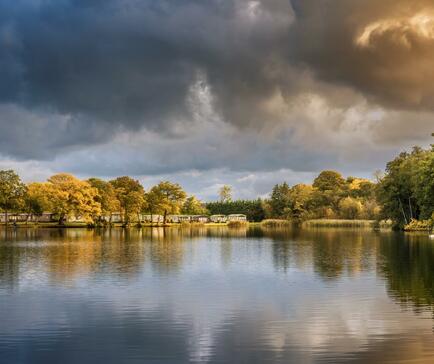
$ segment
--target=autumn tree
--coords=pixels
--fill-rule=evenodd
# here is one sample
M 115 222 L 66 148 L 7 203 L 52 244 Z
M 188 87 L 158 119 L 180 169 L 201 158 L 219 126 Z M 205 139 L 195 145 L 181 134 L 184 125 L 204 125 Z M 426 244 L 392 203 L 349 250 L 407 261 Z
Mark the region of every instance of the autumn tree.
M 228 202 L 232 200 L 232 187 L 228 185 L 225 185 L 220 188 L 219 193 L 220 201 L 223 202 Z
M 185 214 L 190 215 L 199 215 L 206 214 L 209 212 L 208 211 L 200 201 L 194 196 L 189 196 L 185 201 L 182 207 L 181 213 Z
M 162 211 L 164 218 L 163 222 L 166 224 L 167 218 L 167 214 L 177 214 L 180 210 L 183 205 L 186 198 L 186 194 L 183 190 L 179 184 L 173 183 L 166 181 L 164 181 L 153 187 L 150 192 L 153 197 L 154 195 L 154 202 L 160 211 Z
M 303 220 L 310 213 L 312 198 L 314 191 L 313 187 L 309 185 L 303 184 L 298 184 L 292 187 L 291 187 L 288 193 L 289 205 L 291 217 L 293 220 L 298 221 Z
M 24 209 L 28 215 L 27 220 L 32 216 L 40 216 L 45 211 L 52 211 L 52 204 L 48 197 L 47 191 L 45 187 L 46 183 L 39 183 L 35 182 L 29 184 L 24 198 Z
M 102 180 L 98 178 L 91 178 L 87 181 L 90 185 L 98 190 L 98 195 L 96 199 L 101 205 L 102 216 L 109 216 L 109 221 L 111 224 L 112 214 L 120 210 L 120 203 L 117 197 L 115 189 L 112 183 Z
M 90 185 L 88 182 L 80 180 L 70 174 L 62 173 L 50 177 L 44 187 L 53 207 L 52 212 L 57 214 L 59 217 L 59 223 L 62 225 L 67 217 L 79 217 L 87 222 L 93 222 L 95 217 L 101 215 L 101 204 L 97 201 L 98 197 L 98 190 Z
M 120 204 L 120 208 L 123 218 L 123 224 L 128 225 L 133 217 L 140 213 L 143 209 L 143 206 L 145 202 L 145 194 L 144 189 L 140 182 L 127 176 L 122 176 L 124 177 L 119 177 L 114 180 L 110 181 L 113 187 L 117 198 Z
M 342 217 L 346 219 L 352 219 L 350 220 L 356 219 L 360 217 L 363 210 L 363 206 L 361 202 L 358 200 L 354 198 L 350 197 L 347 197 L 342 199 L 339 203 L 339 212 L 341 216 Z
M 20 177 L 12 170 L 4 170 L 0 172 L 0 207 L 5 213 L 5 220 L 7 226 L 8 222 L 8 213 L 11 211 L 15 211 L 23 206 L 26 187 L 24 183 L 22 183 Z
M 153 221 L 153 215 L 158 214 L 163 214 L 164 212 L 161 207 L 160 204 L 161 197 L 159 192 L 155 189 L 151 189 L 148 193 L 145 194 L 146 207 L 147 207 L 146 211 L 150 213 L 151 217 L 151 224 Z

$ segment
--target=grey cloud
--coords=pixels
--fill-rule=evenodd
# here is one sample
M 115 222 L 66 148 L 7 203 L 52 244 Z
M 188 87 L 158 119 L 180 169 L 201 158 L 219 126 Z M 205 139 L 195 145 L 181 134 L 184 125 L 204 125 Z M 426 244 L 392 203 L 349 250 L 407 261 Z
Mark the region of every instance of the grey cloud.
M 98 143 L 115 134 L 117 127 L 135 131 L 144 127 L 161 132 L 170 132 L 173 120 L 189 120 L 192 116 L 185 100 L 198 72 L 205 72 L 216 96 L 216 105 L 223 111 L 229 122 L 234 124 L 247 122 L 256 115 L 254 104 L 274 90 L 279 76 L 269 69 L 269 58 L 281 54 L 292 17 L 290 5 L 286 0 L 258 1 L 222 1 L 216 0 L 205 2 L 193 0 L 177 1 L 117 1 L 23 1 L 0 5 L 0 43 L 4 51 L 0 56 L 1 74 L 0 103 L 15 104 L 26 110 L 44 109 L 53 111 L 53 117 L 69 117 L 77 122 L 82 133 L 68 133 L 62 140 L 67 144 Z M 0 129 L 6 136 L 7 130 L 15 121 L 10 114 L 0 114 Z M 7 144 L 1 144 L 1 152 L 29 158 L 26 148 L 10 149 Z M 35 141 L 34 148 L 46 149 L 54 146 Z M 59 131 L 53 125 L 53 139 Z M 37 158 L 44 153 L 36 153 Z
M 12 160 L 38 160 L 50 171 L 65 170 L 82 175 L 96 174 L 104 176 L 127 174 L 156 176 L 194 170 L 202 171 L 223 170 L 234 178 L 235 171 L 255 174 L 285 169 L 309 173 L 327 167 L 352 172 L 378 169 L 399 149 L 412 143 L 426 143 L 432 127 L 433 63 L 433 38 L 430 31 L 432 3 L 420 0 L 351 1 L 277 0 L 141 0 L 20 0 L 0 3 L 0 154 Z M 414 25 L 416 14 L 427 14 L 426 27 Z M 262 186 L 251 189 L 261 193 L 266 188 Z
M 14 104 L 0 104 L 0 147 L 2 154 L 11 157 L 19 157 L 19 159 L 52 159 L 61 153 L 69 151 L 93 144 L 96 139 L 102 140 L 106 139 L 119 129 L 115 124 L 110 128 L 101 127 L 97 120 L 88 117 L 80 114 L 60 114 L 52 111 L 36 110 L 31 111 L 20 107 Z

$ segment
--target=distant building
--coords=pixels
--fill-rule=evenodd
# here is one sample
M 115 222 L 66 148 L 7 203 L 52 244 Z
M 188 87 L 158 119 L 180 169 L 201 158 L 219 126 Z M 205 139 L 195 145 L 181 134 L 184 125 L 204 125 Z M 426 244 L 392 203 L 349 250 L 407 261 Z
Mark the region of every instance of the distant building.
M 168 215 L 167 217 L 167 221 L 171 223 L 175 223 L 190 222 L 191 218 L 191 216 L 187 215 Z
M 226 215 L 213 215 L 210 217 L 210 221 L 214 223 L 225 223 L 229 220 L 228 219 Z
M 229 222 L 232 221 L 247 221 L 247 216 L 243 214 L 232 214 L 227 217 L 227 218 Z
M 165 218 L 161 215 L 155 214 L 152 215 L 148 214 L 142 214 L 141 217 L 142 222 L 149 223 L 163 223 L 164 219 Z
M 111 222 L 114 223 L 118 223 L 122 222 L 123 218 L 121 213 L 120 212 L 116 212 L 111 214 Z M 108 221 L 110 221 L 110 216 L 109 219 Z
M 189 222 L 206 223 L 210 222 L 217 223 L 224 223 L 232 221 L 247 221 L 246 215 L 242 214 L 233 214 L 228 216 L 220 214 L 210 216 L 204 215 L 167 215 L 166 221 L 170 223 L 178 223 Z M 8 223 L 21 222 L 45 222 L 45 223 L 58 221 L 58 215 L 49 212 L 45 212 L 40 215 L 26 214 L 22 213 L 18 214 L 12 213 L 8 213 Z M 140 214 L 132 220 L 140 219 L 140 222 L 147 223 L 160 224 L 164 222 L 164 216 L 157 214 Z M 123 214 L 119 212 L 115 212 L 110 215 L 101 216 L 101 221 L 104 221 L 114 223 L 123 223 Z M 73 223 L 84 222 L 82 216 L 68 216 L 65 222 Z M 0 223 L 6 223 L 6 213 L 0 213 Z
M 40 215 L 20 213 L 18 214 L 13 213 L 9 213 L 7 214 L 8 218 L 8 223 L 21 222 L 53 222 L 57 221 L 54 214 L 46 212 L 45 212 Z M 0 223 L 6 223 L 6 213 L 0 213 Z
M 192 217 L 191 215 L 191 220 L 189 221 L 194 222 L 205 223 L 209 222 L 209 217 L 205 215 L 193 215 Z
M 37 222 L 52 222 L 57 221 L 55 214 L 49 212 L 45 212 L 38 216 L 36 215 L 33 217 L 37 219 Z

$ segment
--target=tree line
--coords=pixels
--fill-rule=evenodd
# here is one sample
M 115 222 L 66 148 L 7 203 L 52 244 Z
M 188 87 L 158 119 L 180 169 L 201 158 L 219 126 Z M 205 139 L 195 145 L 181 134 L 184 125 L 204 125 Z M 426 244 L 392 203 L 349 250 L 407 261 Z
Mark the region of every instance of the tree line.
M 269 199 L 265 203 L 266 214 L 269 218 L 286 219 L 297 221 L 322 218 L 333 219 L 379 219 L 381 210 L 376 197 L 377 184 L 366 179 L 352 177 L 344 178 L 341 174 L 335 171 L 326 170 L 321 172 L 315 179 L 312 184 L 298 184 L 290 187 L 286 182 L 274 186 Z
M 392 220 L 396 229 L 422 230 L 431 229 L 434 225 L 434 145 L 426 149 L 415 147 L 410 152 L 403 152 L 387 164 L 384 172 L 378 171 L 374 173 L 374 181 L 362 178 L 352 177 L 345 178 L 338 172 L 330 170 L 322 171 L 314 180 L 312 184 L 298 184 L 291 186 L 285 182 L 274 186 L 268 199 L 251 201 L 231 201 L 230 196 L 230 190 L 226 187 L 221 196 L 221 201 L 207 204 L 207 208 L 215 214 L 219 213 L 223 214 L 241 211 L 247 215 L 250 221 L 259 221 L 263 219 L 283 219 L 298 222 L 311 219 L 333 219 Z
M 266 216 L 277 218 L 286 218 L 294 220 L 301 220 L 317 218 L 338 218 L 351 219 L 392 220 L 396 228 L 421 229 L 432 229 L 434 222 L 434 144 L 429 148 L 414 147 L 410 152 L 403 152 L 387 164 L 384 173 L 379 171 L 375 173 L 375 182 L 365 179 L 353 177 L 344 178 L 339 172 L 331 171 L 322 171 L 311 185 L 299 184 L 291 187 L 285 183 L 274 186 L 269 200 L 265 202 Z
M 383 215 L 392 218 L 396 223 L 400 227 L 408 226 L 418 228 L 428 228 L 432 227 L 434 218 L 434 144 L 430 148 L 426 149 L 415 147 L 409 152 L 403 152 L 387 164 L 385 174 L 380 180 L 377 197 L 382 207 Z
M 12 170 L 0 171 L 0 208 L 5 214 L 19 212 L 37 216 L 45 212 L 53 213 L 58 218 L 59 224 L 63 224 L 68 217 L 80 217 L 83 221 L 94 224 L 109 218 L 115 213 L 120 213 L 124 224 L 127 225 L 134 220 L 140 221 L 139 214 L 145 213 L 163 215 L 165 224 L 168 215 L 181 213 L 188 214 L 201 214 L 206 212 L 202 203 L 193 196 L 188 196 L 179 184 L 163 181 L 146 192 L 139 181 L 127 176 L 119 177 L 108 182 L 98 178 L 81 180 L 70 174 L 63 173 L 52 176 L 45 182 L 36 182 L 24 184 L 16 173 Z
M 374 220 L 391 219 L 399 229 L 408 226 L 427 228 L 432 226 L 434 218 L 434 145 L 427 149 L 415 147 L 409 152 L 404 152 L 388 163 L 384 173 L 377 172 L 375 181 L 354 177 L 345 178 L 338 172 L 329 170 L 323 171 L 315 178 L 312 184 L 299 184 L 291 186 L 285 182 L 275 185 L 267 199 L 245 200 L 232 200 L 232 188 L 226 185 L 219 190 L 220 200 L 206 203 L 201 202 L 194 196 L 188 196 L 179 184 L 164 181 L 146 191 L 138 180 L 126 176 L 107 181 L 97 178 L 82 180 L 65 173 L 54 175 L 44 182 L 23 183 L 13 170 L 0 171 L 0 210 L 6 213 L 24 212 L 30 215 L 38 215 L 45 211 L 54 213 L 62 225 L 69 216 L 78 216 L 90 223 L 98 223 L 103 216 L 111 216 L 115 213 L 121 213 L 123 223 L 127 225 L 134 220 L 140 221 L 139 214 L 156 214 L 163 215 L 165 224 L 168 214 L 208 215 L 221 214 L 246 214 L 249 221 L 261 221 L 268 218 L 290 220 L 296 222 L 311 219 L 363 219 Z

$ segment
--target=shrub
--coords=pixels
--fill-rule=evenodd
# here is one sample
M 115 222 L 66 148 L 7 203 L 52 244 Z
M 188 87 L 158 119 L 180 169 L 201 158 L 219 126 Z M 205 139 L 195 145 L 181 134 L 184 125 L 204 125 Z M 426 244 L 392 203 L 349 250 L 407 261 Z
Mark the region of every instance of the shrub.
M 432 229 L 433 225 L 433 224 L 432 220 L 418 220 L 412 219 L 410 223 L 406 225 L 405 224 L 404 230 L 407 231 L 429 231 Z
M 227 226 L 231 228 L 238 228 L 245 227 L 249 224 L 248 223 L 247 221 L 231 221 L 229 222 L 228 222 Z

